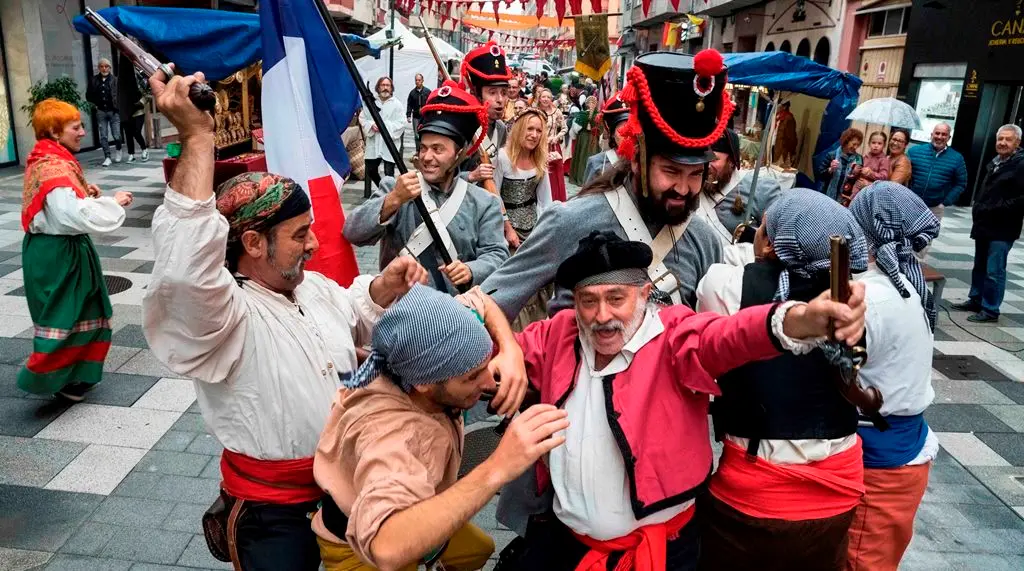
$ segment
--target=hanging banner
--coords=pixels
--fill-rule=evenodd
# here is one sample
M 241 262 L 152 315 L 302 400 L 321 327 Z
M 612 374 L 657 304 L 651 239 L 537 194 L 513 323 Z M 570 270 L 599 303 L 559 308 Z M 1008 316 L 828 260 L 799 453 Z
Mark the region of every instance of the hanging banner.
M 575 70 L 595 81 L 599 81 L 609 69 L 611 64 L 608 36 L 608 15 L 587 15 L 574 17 L 577 54 L 577 60 L 575 64 Z

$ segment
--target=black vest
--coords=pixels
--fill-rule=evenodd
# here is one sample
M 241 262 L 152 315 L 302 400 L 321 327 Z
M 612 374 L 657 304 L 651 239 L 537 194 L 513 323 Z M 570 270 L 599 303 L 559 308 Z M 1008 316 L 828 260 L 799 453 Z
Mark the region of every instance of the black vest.
M 722 396 L 716 397 L 712 407 L 713 418 L 717 437 L 724 434 L 751 439 L 751 449 L 755 451 L 760 439 L 835 439 L 855 434 L 858 424 L 857 409 L 842 397 L 833 380 L 838 371 L 827 362 L 819 349 L 808 354 L 798 356 L 787 352 L 772 359 L 750 363 L 728 372 L 719 379 Z M 772 302 L 782 267 L 774 262 L 755 262 L 744 267 L 741 308 Z M 823 272 L 810 279 L 790 274 L 790 300 L 809 301 L 829 287 L 829 273 Z

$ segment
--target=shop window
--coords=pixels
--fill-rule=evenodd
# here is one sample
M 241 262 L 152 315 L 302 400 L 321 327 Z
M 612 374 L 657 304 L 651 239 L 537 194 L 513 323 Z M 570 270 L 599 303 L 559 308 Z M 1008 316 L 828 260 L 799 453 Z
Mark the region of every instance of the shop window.
M 775 51 L 775 46 L 773 42 L 769 41 L 766 45 L 764 49 L 764 51 L 768 52 Z
M 790 43 L 787 39 L 780 44 L 779 51 L 783 51 L 788 53 L 792 53 L 792 48 Z
M 820 38 L 815 47 L 813 60 L 817 63 L 824 65 L 828 65 L 830 56 L 830 43 L 826 37 Z
M 948 123 L 953 129 L 951 140 L 955 135 L 955 125 L 962 93 L 966 71 L 966 64 L 923 64 L 915 66 L 914 75 L 916 86 L 916 99 L 914 107 L 921 121 L 921 129 L 912 131 L 911 136 L 913 141 L 929 142 L 932 129 L 940 122 Z
M 906 34 L 909 24 L 909 20 L 910 8 L 898 8 L 887 10 L 874 12 L 870 14 L 870 21 L 868 37 L 876 37 Z
M 805 57 L 809 58 L 811 54 L 811 49 L 809 40 L 807 38 L 803 38 L 798 45 L 796 53 L 797 56 Z

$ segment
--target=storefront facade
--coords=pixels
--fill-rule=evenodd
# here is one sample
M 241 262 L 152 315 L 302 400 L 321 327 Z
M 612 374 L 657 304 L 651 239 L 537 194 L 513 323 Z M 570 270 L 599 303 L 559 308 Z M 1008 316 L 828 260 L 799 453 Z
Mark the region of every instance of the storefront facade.
M 922 119 L 922 129 L 911 134 L 914 141 L 927 141 L 932 127 L 943 120 L 953 127 L 952 146 L 964 155 L 968 168 L 968 188 L 961 200 L 965 205 L 973 196 L 985 164 L 995 155 L 994 142 L 997 127 L 1007 123 L 1021 124 L 1024 119 L 1024 68 L 1020 64 L 1024 55 L 1024 6 L 1020 0 L 997 0 L 986 2 L 962 2 L 950 0 L 913 0 L 898 96 L 917 109 Z

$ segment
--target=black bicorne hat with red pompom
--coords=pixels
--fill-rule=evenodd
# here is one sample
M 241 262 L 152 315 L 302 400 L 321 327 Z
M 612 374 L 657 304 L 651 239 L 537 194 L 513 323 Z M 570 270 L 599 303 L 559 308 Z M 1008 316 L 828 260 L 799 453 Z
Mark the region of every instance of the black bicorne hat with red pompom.
M 717 50 L 707 49 L 694 56 L 673 52 L 651 52 L 637 58 L 633 66 L 627 73 L 627 85 L 620 95 L 623 101 L 631 110 L 628 122 L 622 133 L 623 140 L 618 149 L 619 156 L 632 159 L 637 152 L 641 133 L 647 156 L 660 155 L 682 164 L 699 164 L 711 162 L 715 157 L 709 148 L 723 135 L 734 106 L 725 91 L 727 71 L 722 55 Z
M 617 94 L 608 100 L 601 113 L 604 122 L 607 128 L 609 133 L 613 133 L 618 126 L 628 120 L 630 108 L 621 100 L 621 94 Z
M 464 58 L 460 71 L 460 76 L 465 84 L 467 78 L 475 90 L 489 85 L 498 86 L 507 86 L 513 75 L 507 65 L 504 51 L 495 41 L 489 41 L 484 45 L 470 51 Z
M 475 97 L 465 91 L 455 81 L 447 80 L 437 89 L 431 92 L 420 110 L 421 118 L 418 129 L 418 134 L 432 133 L 448 137 L 455 141 L 457 147 L 461 148 L 471 143 L 471 147 L 464 153 L 465 157 L 471 155 L 482 143 L 488 121 L 486 106 L 482 105 Z M 480 135 L 476 136 L 479 130 Z

